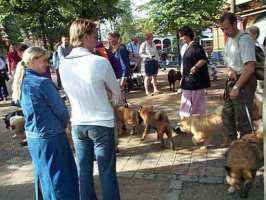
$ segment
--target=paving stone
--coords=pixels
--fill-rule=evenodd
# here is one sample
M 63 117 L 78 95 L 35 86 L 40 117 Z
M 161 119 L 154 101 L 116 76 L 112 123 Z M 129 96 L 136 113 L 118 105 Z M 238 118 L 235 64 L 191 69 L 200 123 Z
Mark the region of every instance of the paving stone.
M 128 163 L 129 157 L 124 157 L 122 158 L 118 158 L 117 161 L 116 165 L 116 169 L 118 172 L 123 170 L 126 165 L 127 161 Z
M 118 177 L 130 178 L 134 176 L 135 172 L 120 172 L 118 173 L 117 174 Z
M 188 169 L 188 173 L 186 174 L 190 175 L 203 176 L 204 176 L 206 172 L 206 169 L 204 165 L 200 166 L 202 167 L 194 166 L 196 167 L 191 167 Z
M 174 161 L 173 165 L 186 164 L 190 164 L 191 162 L 191 158 L 187 158 L 189 159 L 179 159 Z
M 224 166 L 225 161 L 223 160 L 225 159 L 215 159 L 211 160 L 208 160 L 207 162 L 207 166 L 210 167 L 219 167 Z
M 209 167 L 209 165 L 206 169 L 206 176 L 212 176 L 223 177 L 224 175 L 224 170 L 223 166 L 217 167 Z
M 179 180 L 171 180 L 170 183 L 169 188 L 172 189 L 181 190 L 182 188 L 182 184 L 183 182 Z
M 144 173 L 143 178 L 149 180 L 154 180 L 156 175 L 151 173 Z
M 131 157 L 125 165 L 123 169 L 128 170 L 126 171 L 131 171 L 138 170 L 141 165 L 143 161 L 144 160 L 137 160 Z
M 176 178 L 179 180 L 185 182 L 198 182 L 198 176 L 184 175 L 180 175 Z
M 142 179 L 144 175 L 144 172 L 136 172 L 134 176 L 134 178 L 137 178 Z
M 202 176 L 200 177 L 199 178 L 199 183 L 214 183 L 212 184 L 218 183 L 222 183 L 224 182 L 224 178 L 222 177 L 208 176 Z
M 189 165 L 176 165 L 172 167 L 172 172 L 175 174 L 187 174 L 189 167 Z
M 181 190 L 178 190 L 172 189 L 168 191 L 165 196 L 165 200 L 180 200 L 180 198 Z
M 168 180 L 173 179 L 171 180 L 176 180 L 176 175 L 170 174 L 157 174 L 156 177 L 156 179 L 161 180 L 159 181 L 164 180 Z

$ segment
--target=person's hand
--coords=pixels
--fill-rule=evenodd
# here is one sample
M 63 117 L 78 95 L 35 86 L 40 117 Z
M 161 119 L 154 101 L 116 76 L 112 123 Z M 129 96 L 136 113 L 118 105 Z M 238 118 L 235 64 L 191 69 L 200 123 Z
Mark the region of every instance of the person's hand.
M 197 68 L 198 67 L 194 66 L 190 69 L 190 73 L 193 74 L 195 74 L 197 70 Z
M 230 91 L 230 95 L 229 93 L 231 99 L 236 99 L 239 95 L 240 91 L 238 87 L 234 86 L 232 90 Z
M 120 82 L 120 85 L 121 89 L 124 89 L 126 84 L 126 80 L 123 76 Z
M 228 78 L 231 80 L 237 81 L 235 80 L 237 80 L 237 76 L 236 72 L 230 69 L 229 70 L 227 74 Z

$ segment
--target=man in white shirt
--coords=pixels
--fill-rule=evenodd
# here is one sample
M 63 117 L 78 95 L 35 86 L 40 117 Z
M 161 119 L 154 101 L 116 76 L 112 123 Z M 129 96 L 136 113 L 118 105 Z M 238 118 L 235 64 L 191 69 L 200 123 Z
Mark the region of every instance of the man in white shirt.
M 231 139 L 236 139 L 238 131 L 241 135 L 252 132 L 251 124 L 246 109 L 247 107 L 249 111 L 251 117 L 252 115 L 252 106 L 257 83 L 254 73 L 256 60 L 255 55 L 255 47 L 254 42 L 250 36 L 246 33 L 241 32 L 237 28 L 237 19 L 234 13 L 227 12 L 221 16 L 220 21 L 220 25 L 225 35 L 229 36 L 225 47 L 225 64 L 228 69 L 228 78 L 225 89 L 225 102 L 222 115 L 224 125 Z
M 120 198 L 117 178 L 116 175 L 116 161 L 114 131 L 114 114 L 111 102 L 115 104 L 120 100 L 120 88 L 111 65 L 107 59 L 90 53 L 96 46 L 96 24 L 89 20 L 85 19 L 80 19 L 73 22 L 70 28 L 70 42 L 73 47 L 73 49 L 69 55 L 65 57 L 59 68 L 62 84 L 66 93 L 69 98 L 71 106 L 71 113 L 72 133 L 76 154 L 80 186 L 80 200 L 97 199 L 95 192 L 93 181 L 93 167 L 94 153 L 98 164 L 102 190 L 103 200 L 119 200 Z

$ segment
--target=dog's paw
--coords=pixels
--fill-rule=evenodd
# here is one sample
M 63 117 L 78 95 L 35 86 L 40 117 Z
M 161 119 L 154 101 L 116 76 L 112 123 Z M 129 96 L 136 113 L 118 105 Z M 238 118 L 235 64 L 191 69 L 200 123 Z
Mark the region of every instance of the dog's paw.
M 173 142 L 170 142 L 170 149 L 175 150 L 175 146 Z
M 202 146 L 201 145 L 200 150 L 207 150 L 208 148 L 208 146 Z
M 228 194 L 231 194 L 235 193 L 236 190 L 235 189 L 233 186 L 230 186 L 227 191 Z

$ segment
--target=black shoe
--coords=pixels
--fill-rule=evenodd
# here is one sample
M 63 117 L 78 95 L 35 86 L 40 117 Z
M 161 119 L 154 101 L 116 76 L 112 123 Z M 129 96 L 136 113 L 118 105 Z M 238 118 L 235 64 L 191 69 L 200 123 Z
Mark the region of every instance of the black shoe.
M 27 146 L 27 143 L 26 138 L 24 141 L 23 139 L 20 143 L 21 146 Z

